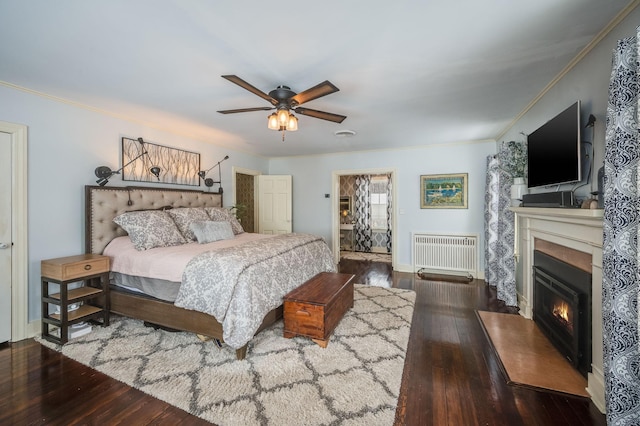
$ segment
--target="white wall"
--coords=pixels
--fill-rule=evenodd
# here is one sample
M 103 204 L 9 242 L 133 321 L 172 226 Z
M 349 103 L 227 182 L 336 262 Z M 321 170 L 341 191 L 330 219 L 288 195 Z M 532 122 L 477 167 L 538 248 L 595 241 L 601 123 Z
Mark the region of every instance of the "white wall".
M 269 174 L 291 174 L 293 178 L 293 229 L 297 232 L 308 232 L 323 236 L 327 242 L 332 243 L 332 199 L 325 198 L 325 194 L 332 194 L 332 174 L 337 171 L 372 169 L 392 169 L 396 171 L 396 199 L 398 215 L 397 225 L 398 241 L 396 270 L 411 270 L 412 259 L 411 234 L 419 231 L 439 233 L 477 234 L 481 240 L 479 266 L 483 269 L 484 204 L 486 157 L 495 153 L 495 141 L 487 141 L 449 146 L 434 145 L 411 149 L 358 152 L 349 154 L 286 158 L 275 158 L 270 161 Z M 468 209 L 420 209 L 420 174 L 469 173 L 469 188 Z
M 601 41 L 579 62 L 566 74 L 519 120 L 508 131 L 498 142 L 514 140 L 519 141 L 525 140 L 521 132 L 528 134 L 532 132 L 547 121 L 578 100 L 581 100 L 583 126 L 586 125 L 589 114 L 593 114 L 597 120 L 593 129 L 582 129 L 584 141 L 593 141 L 595 152 L 595 160 L 590 184 L 576 190 L 576 197 L 581 198 L 590 197 L 589 193 L 597 190 L 597 181 L 594 177 L 604 160 L 606 110 L 608 99 L 608 88 L 611 71 L 612 54 L 618 39 L 633 36 L 640 20 L 640 7 L 633 11 Z M 554 191 L 556 187 L 536 189 L 531 192 L 543 192 Z M 571 190 L 574 185 L 562 185 L 560 190 Z
M 411 232 L 420 231 L 483 234 L 484 173 L 487 156 L 495 153 L 495 141 L 461 144 L 449 147 L 433 146 L 413 149 L 380 151 L 309 157 L 267 159 L 229 150 L 72 105 L 0 85 L 0 120 L 28 125 L 29 236 L 29 321 L 40 319 L 40 260 L 84 253 L 84 185 L 95 185 L 94 168 L 104 164 L 114 169 L 120 168 L 120 137 L 143 137 L 146 141 L 201 153 L 201 166 L 206 169 L 228 154 L 231 158 L 223 163 L 224 205 L 231 205 L 231 167 L 235 166 L 273 174 L 293 174 L 294 205 L 294 230 L 322 235 L 331 244 L 331 199 L 324 198 L 325 193 L 331 194 L 331 180 L 333 171 L 378 168 L 396 169 L 398 210 L 405 212 L 398 217 L 398 259 L 400 269 L 411 267 Z M 461 210 L 420 209 L 420 174 L 469 173 L 469 209 Z M 115 175 L 108 186 L 127 186 Z
M 124 136 L 133 138 L 142 137 L 147 141 L 201 153 L 201 164 L 206 169 L 228 154 L 231 158 L 223 164 L 224 204 L 231 204 L 231 167 L 235 166 L 273 174 L 293 174 L 294 208 L 294 230 L 319 234 L 331 242 L 332 199 L 323 198 L 325 193 L 332 194 L 331 178 L 333 171 L 379 168 L 396 169 L 398 211 L 405 212 L 398 217 L 399 246 L 395 248 L 401 268 L 411 265 L 411 233 L 417 231 L 471 233 L 483 236 L 484 175 L 487 156 L 496 152 L 496 142 L 486 142 L 445 147 L 436 145 L 413 149 L 367 152 L 309 157 L 266 159 L 237 152 L 151 128 L 140 124 L 87 110 L 0 85 L 0 120 L 28 125 L 29 233 L 29 320 L 40 318 L 40 263 L 42 259 L 83 253 L 84 247 L 84 185 L 95 185 L 94 168 L 100 165 L 107 165 L 114 169 L 120 168 L 120 138 Z M 594 143 L 596 150 L 594 172 L 603 164 L 604 128 L 612 51 L 617 39 L 633 35 L 640 18 L 640 9 L 636 9 L 526 113 L 499 141 L 522 140 L 520 132 L 529 133 L 576 100 L 582 100 L 584 120 L 592 113 L 597 117 Z M 445 210 L 419 209 L 419 175 L 425 174 L 456 173 L 469 172 L 469 208 L 465 210 Z M 109 185 L 126 186 L 116 175 Z M 595 189 L 595 182 L 578 192 L 585 194 Z M 584 140 L 592 137 L 588 128 Z
M 593 197 L 590 193 L 597 190 L 597 171 L 604 163 L 606 114 L 608 99 L 608 87 L 612 68 L 612 55 L 618 40 L 635 35 L 637 26 L 640 21 L 640 9 L 635 9 L 619 24 L 608 33 L 588 54 L 569 71 L 528 111 L 509 130 L 499 141 L 521 140 L 525 137 L 518 132 L 530 133 L 577 100 L 581 100 L 582 111 L 582 119 L 585 124 L 590 113 L 596 117 L 596 122 L 593 129 L 583 129 L 583 140 L 592 141 L 595 153 L 593 169 L 589 184 L 576 190 L 576 198 L 581 199 Z M 522 278 L 517 280 L 517 291 L 522 294 Z M 553 188 L 534 189 L 532 192 L 543 192 L 555 190 L 554 186 Z M 572 185 L 561 185 L 560 190 L 572 190 Z
M 145 141 L 201 153 L 201 167 L 207 169 L 228 154 L 230 158 L 222 164 L 222 181 L 225 190 L 223 204 L 230 205 L 232 200 L 231 167 L 235 166 L 267 172 L 268 159 L 236 152 L 141 125 L 0 85 L 0 120 L 28 126 L 28 154 L 29 316 L 30 321 L 40 318 L 40 260 L 84 253 L 84 185 L 95 185 L 94 169 L 100 165 L 106 165 L 115 170 L 121 167 L 120 152 L 121 137 L 143 137 Z M 121 181 L 117 174 L 109 182 L 108 186 L 125 186 L 136 183 Z M 185 187 L 192 190 L 198 187 Z

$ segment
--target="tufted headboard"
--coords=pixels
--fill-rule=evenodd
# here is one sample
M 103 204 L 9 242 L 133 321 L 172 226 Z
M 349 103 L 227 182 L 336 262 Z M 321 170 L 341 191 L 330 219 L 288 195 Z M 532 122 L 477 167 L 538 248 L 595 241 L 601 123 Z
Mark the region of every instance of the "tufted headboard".
M 136 187 L 117 187 L 85 186 L 85 253 L 101 254 L 108 243 L 114 238 L 127 234 L 111 220 L 119 214 L 130 211 L 158 209 L 169 206 L 174 208 L 181 207 L 222 207 L 222 194 L 193 190 L 158 188 Z

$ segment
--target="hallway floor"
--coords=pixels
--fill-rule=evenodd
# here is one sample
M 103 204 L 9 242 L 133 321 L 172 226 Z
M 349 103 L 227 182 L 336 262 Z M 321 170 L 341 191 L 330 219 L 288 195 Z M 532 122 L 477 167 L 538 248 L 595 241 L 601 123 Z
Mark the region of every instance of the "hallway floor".
M 391 254 L 383 253 L 370 253 L 351 251 L 341 250 L 340 255 L 340 259 L 345 259 L 362 261 L 379 262 L 392 263 L 392 258 Z

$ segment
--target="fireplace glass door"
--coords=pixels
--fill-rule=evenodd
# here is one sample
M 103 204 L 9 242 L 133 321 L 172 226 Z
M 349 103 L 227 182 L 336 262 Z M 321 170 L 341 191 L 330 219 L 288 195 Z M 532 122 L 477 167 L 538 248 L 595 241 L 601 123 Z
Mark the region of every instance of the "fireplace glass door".
M 535 251 L 534 256 L 534 305 L 533 314 L 534 320 L 541 330 L 559 351 L 570 362 L 585 376 L 590 371 L 591 355 L 591 275 L 568 264 L 543 253 Z
M 577 354 L 577 340 L 574 333 L 579 333 L 579 324 L 574 324 L 574 319 L 577 315 L 579 300 L 579 295 L 561 282 L 539 268 L 534 267 L 534 278 L 536 289 L 535 311 L 536 321 L 544 330 L 546 334 L 551 334 L 550 338 L 557 345 L 562 346 L 561 351 L 574 362 Z

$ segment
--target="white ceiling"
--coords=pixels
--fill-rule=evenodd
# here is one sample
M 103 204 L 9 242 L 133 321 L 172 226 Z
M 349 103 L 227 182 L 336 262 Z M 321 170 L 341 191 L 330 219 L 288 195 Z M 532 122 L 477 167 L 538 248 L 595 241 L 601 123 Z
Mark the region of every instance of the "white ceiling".
M 382 1 L 378 0 L 295 2 L 177 0 L 39 1 L 0 0 L 0 81 L 76 103 L 202 141 L 270 157 L 497 139 L 513 120 L 630 1 L 626 0 L 534 0 Z M 283 83 L 298 93 L 325 80 L 333 82 L 341 91 L 303 104 L 307 107 L 348 116 L 342 124 L 299 115 L 299 132 L 288 132 L 284 143 L 279 132 L 266 129 L 268 111 L 223 115 L 216 110 L 269 106 L 266 101 L 219 76 L 226 74 L 237 75 L 266 93 Z M 355 138 L 336 138 L 333 132 L 345 129 L 357 131 Z

